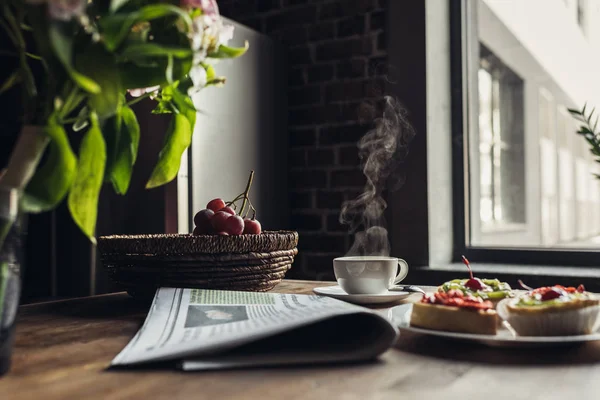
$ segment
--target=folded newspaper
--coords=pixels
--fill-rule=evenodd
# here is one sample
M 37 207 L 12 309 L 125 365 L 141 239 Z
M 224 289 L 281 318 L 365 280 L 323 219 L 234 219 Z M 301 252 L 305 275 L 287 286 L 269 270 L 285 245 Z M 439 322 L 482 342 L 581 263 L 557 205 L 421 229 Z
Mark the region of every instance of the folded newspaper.
M 134 337 L 112 362 L 111 366 L 138 366 L 163 362 L 188 371 L 291 364 L 308 364 L 357 361 L 374 359 L 393 345 L 398 337 L 398 330 L 383 313 L 329 298 L 311 295 L 265 293 L 193 289 L 162 288 L 157 291 L 144 324 Z

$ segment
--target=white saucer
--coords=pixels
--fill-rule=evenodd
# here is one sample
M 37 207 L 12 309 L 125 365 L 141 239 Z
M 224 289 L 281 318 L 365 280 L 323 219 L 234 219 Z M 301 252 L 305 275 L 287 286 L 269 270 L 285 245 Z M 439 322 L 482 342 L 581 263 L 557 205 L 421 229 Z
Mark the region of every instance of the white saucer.
M 381 304 L 395 302 L 406 298 L 411 295 L 411 293 L 399 291 L 389 291 L 385 293 L 373 295 L 371 294 L 348 294 L 338 285 L 333 286 L 313 288 L 313 291 L 318 294 L 349 302 L 352 303 L 364 305 L 373 304 Z

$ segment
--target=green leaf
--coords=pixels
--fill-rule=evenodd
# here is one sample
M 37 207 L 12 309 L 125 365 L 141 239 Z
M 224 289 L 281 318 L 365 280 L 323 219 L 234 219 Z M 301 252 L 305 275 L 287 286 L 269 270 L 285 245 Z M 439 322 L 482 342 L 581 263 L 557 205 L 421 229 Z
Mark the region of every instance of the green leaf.
M 49 146 L 48 157 L 42 166 L 40 166 L 26 188 L 22 201 L 22 207 L 26 212 L 35 213 L 47 211 L 52 209 L 61 202 L 68 192 L 71 186 L 77 172 L 77 159 L 70 146 L 67 134 L 62 125 L 58 124 L 58 117 L 56 113 L 50 116 L 46 131 L 51 140 Z
M 139 22 L 151 20 L 169 16 L 178 16 L 183 20 L 189 30 L 191 29 L 192 21 L 188 13 L 181 8 L 173 5 L 163 4 L 154 4 L 143 7 L 135 12 L 107 15 L 100 19 L 99 23 L 102 30 L 105 45 L 109 51 L 113 51 L 117 49 L 128 35 L 133 25 Z
M 167 57 L 188 58 L 192 56 L 192 51 L 189 47 L 171 46 L 163 46 L 152 43 L 132 43 L 124 48 L 120 55 L 120 59 L 131 59 L 152 57 L 161 56 Z
M 211 58 L 234 58 L 239 57 L 246 53 L 249 47 L 249 43 L 246 41 L 243 47 L 231 47 L 223 45 L 220 45 L 218 49 L 210 54 L 206 55 Z
M 156 86 L 168 85 L 165 72 L 168 65 L 168 61 L 165 57 L 161 57 L 151 66 L 141 66 L 133 62 L 119 63 L 119 70 L 123 88 L 127 89 L 142 88 Z M 192 64 L 192 57 L 180 59 L 178 58 L 173 58 L 173 80 L 177 81 L 183 78 L 188 74 Z
M 127 192 L 130 182 L 133 169 L 137 156 L 140 137 L 140 128 L 134 112 L 130 107 L 126 106 L 121 109 L 119 117 L 121 119 L 119 140 L 117 144 L 116 153 L 109 177 L 117 194 L 123 195 Z
M 96 94 L 101 92 L 101 87 L 93 80 L 75 70 L 72 65 L 73 38 L 63 33 L 56 24 L 52 24 L 49 28 L 49 38 L 55 54 L 74 81 L 84 90 L 90 93 Z
M 571 114 L 580 115 L 581 115 L 581 111 L 577 110 L 578 109 L 567 108 L 567 109 Z
M 110 7 L 109 9 L 111 13 L 113 13 L 126 4 L 130 0 L 111 0 Z
M 90 116 L 91 126 L 84 136 L 82 140 L 79 152 L 79 157 L 78 170 L 70 192 L 68 198 L 68 207 L 75 222 L 86 236 L 93 242 L 95 242 L 94 235 L 96 225 L 97 215 L 98 199 L 103 181 L 104 172 L 106 161 L 106 145 L 100 129 L 97 116 L 93 112 Z
M 8 90 L 19 82 L 21 79 L 19 70 L 15 70 L 6 80 L 2 86 L 0 88 L 0 94 L 1 94 Z
M 88 126 L 89 125 L 88 120 L 88 118 L 89 110 L 87 106 L 83 106 L 85 107 L 82 107 L 78 114 L 77 119 L 74 123 L 72 128 L 74 132 L 78 132 L 82 130 Z
M 101 85 L 103 91 L 91 95 L 88 102 L 90 109 L 96 112 L 100 119 L 104 119 L 115 114 L 119 105 L 122 94 L 124 90 L 121 84 L 121 78 L 115 57 L 102 46 L 98 44 L 90 44 L 81 52 L 77 54 L 75 61 L 75 65 L 77 69 L 85 71 L 94 81 Z
M 190 123 L 191 128 L 192 132 L 196 121 L 197 111 L 195 107 L 191 98 L 187 95 L 182 94 L 177 88 L 173 88 L 172 93 L 173 98 L 173 102 L 178 109 L 180 113 L 184 114 Z
M 192 128 L 188 119 L 183 113 L 174 114 L 169 128 L 165 144 L 159 155 L 158 163 L 154 169 L 148 182 L 145 188 L 154 188 L 172 181 L 177 175 L 180 165 L 182 154 L 188 148 L 191 143 L 192 133 Z

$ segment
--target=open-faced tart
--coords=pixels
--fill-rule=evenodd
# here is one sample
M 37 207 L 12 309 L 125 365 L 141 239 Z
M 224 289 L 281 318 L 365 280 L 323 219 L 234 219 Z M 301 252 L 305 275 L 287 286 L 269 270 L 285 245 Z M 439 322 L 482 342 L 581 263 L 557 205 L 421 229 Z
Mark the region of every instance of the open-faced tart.
M 494 306 L 500 301 L 509 297 L 513 297 L 513 291 L 508 283 L 499 281 L 498 279 L 482 279 L 474 277 L 468 260 L 463 256 L 463 262 L 467 267 L 470 275 L 470 279 L 456 279 L 446 282 L 438 287 L 438 291 L 446 293 L 452 290 L 460 290 L 464 293 L 479 297 L 485 300 L 490 300 Z
M 451 290 L 445 293 L 439 292 L 423 295 L 421 301 L 413 304 L 410 323 L 412 326 L 435 330 L 455 332 L 492 335 L 496 334 L 498 317 L 491 302 L 470 294 L 466 294 L 459 290 Z
M 498 311 L 501 317 L 510 324 L 517 334 L 524 336 L 555 336 L 588 334 L 596 330 L 600 309 L 600 300 L 594 295 L 586 291 L 582 284 L 578 288 L 555 285 L 531 290 L 515 298 L 502 301 L 498 306 Z

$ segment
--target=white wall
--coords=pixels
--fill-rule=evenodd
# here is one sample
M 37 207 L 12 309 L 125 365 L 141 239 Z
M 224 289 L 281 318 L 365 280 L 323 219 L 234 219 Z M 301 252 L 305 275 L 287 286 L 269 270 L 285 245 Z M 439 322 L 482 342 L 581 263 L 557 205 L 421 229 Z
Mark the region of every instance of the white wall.
M 586 101 L 593 104 L 600 104 L 600 81 L 598 73 L 598 65 L 600 65 L 600 2 L 596 0 L 588 1 L 586 23 L 582 31 L 577 22 L 577 2 L 560 0 L 482 0 L 507 27 L 542 66 L 556 82 L 560 83 L 562 88 L 577 106 L 582 106 Z
M 220 61 L 215 67 L 217 73 L 228 78 L 224 87 L 206 87 L 194 99 L 197 108 L 203 112 L 198 114 L 192 145 L 192 162 L 190 168 L 193 213 L 205 207 L 207 202 L 216 197 L 231 200 L 244 190 L 250 170 L 256 171 L 251 196 L 252 201 L 258 212 L 257 216 L 266 230 L 286 229 L 289 222 L 287 178 L 287 168 L 286 84 L 283 50 L 267 37 L 239 24 L 227 21 L 235 25 L 234 44 L 240 45 L 246 39 L 251 45 L 246 55 L 238 59 Z M 186 195 L 185 189 L 180 189 L 180 199 Z M 186 174 L 183 170 L 180 178 L 185 179 Z

